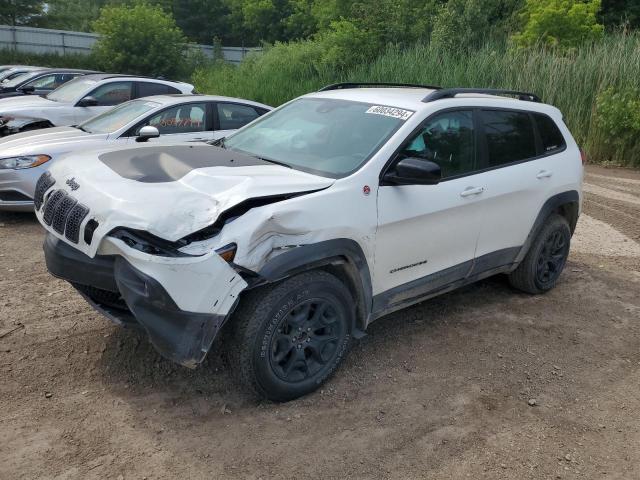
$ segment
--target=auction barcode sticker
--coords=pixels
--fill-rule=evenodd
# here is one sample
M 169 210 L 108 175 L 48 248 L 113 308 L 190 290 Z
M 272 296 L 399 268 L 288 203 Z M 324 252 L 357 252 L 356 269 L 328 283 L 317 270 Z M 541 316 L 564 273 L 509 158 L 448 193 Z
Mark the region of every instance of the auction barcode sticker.
M 413 111 L 393 107 L 381 106 L 371 106 L 365 113 L 381 115 L 385 116 L 399 119 L 405 121 L 409 119 L 413 115 Z

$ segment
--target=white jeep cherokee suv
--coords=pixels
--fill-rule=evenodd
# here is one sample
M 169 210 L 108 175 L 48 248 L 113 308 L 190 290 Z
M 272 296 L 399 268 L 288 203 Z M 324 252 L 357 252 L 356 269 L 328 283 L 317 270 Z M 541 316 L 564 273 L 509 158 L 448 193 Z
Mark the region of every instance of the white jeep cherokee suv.
M 571 238 L 581 209 L 582 155 L 556 108 L 541 103 L 535 95 L 517 92 L 475 89 L 443 89 L 402 85 L 339 84 L 293 100 L 212 146 L 148 146 L 76 154 L 56 163 L 39 181 L 35 199 L 38 218 L 48 232 L 44 249 L 50 273 L 71 282 L 88 302 L 118 324 L 143 329 L 161 355 L 190 368 L 202 361 L 222 328 L 222 342 L 240 379 L 256 393 L 278 402 L 292 399 L 313 391 L 333 373 L 346 354 L 354 337 L 358 339 L 375 318 L 497 273 L 507 273 L 514 287 L 533 294 L 546 292 L 555 286 L 567 258 Z

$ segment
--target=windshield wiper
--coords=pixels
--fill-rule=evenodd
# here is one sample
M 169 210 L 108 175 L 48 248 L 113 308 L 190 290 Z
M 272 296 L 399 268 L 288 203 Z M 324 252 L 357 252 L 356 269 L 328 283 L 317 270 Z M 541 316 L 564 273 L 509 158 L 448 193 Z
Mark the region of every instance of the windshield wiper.
M 76 125 L 72 126 L 72 127 L 80 130 L 87 133 L 92 133 L 90 132 L 81 126 L 79 125 Z
M 221 137 L 221 138 L 214 140 L 206 142 L 208 144 L 212 146 L 215 146 L 226 149 L 225 142 L 225 137 Z
M 279 161 L 266 158 L 255 155 L 251 155 L 260 160 L 278 165 L 288 168 L 292 169 L 293 167 L 290 165 L 286 163 Z

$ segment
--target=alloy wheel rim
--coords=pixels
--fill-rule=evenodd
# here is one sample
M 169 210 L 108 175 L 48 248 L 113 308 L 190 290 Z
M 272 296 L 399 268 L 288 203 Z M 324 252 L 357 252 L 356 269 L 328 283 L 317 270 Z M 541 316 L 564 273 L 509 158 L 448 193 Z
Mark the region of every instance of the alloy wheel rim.
M 537 280 L 543 284 L 547 284 L 557 279 L 564 265 L 566 258 L 568 243 L 562 231 L 556 230 L 549 235 L 545 240 L 543 247 L 539 255 L 537 263 Z
M 333 361 L 346 334 L 346 329 L 339 312 L 333 303 L 326 299 L 311 299 L 295 306 L 284 316 L 271 340 L 270 349 L 270 363 L 275 374 L 281 379 L 290 383 L 298 383 L 313 377 L 324 370 Z

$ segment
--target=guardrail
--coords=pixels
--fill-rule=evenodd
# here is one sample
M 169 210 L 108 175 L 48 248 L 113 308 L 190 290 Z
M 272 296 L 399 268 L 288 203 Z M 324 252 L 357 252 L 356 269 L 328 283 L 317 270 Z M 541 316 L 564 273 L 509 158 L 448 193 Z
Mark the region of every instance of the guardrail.
M 90 33 L 28 27 L 16 27 L 5 25 L 0 25 L 0 49 L 9 49 L 25 53 L 44 54 L 89 54 L 92 47 L 98 39 L 99 35 Z M 241 62 L 248 53 L 262 50 L 258 48 L 231 47 L 222 47 L 222 53 L 225 60 L 236 64 Z M 212 45 L 189 44 L 188 48 L 199 49 L 209 58 L 213 58 L 215 50 Z

